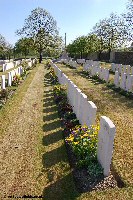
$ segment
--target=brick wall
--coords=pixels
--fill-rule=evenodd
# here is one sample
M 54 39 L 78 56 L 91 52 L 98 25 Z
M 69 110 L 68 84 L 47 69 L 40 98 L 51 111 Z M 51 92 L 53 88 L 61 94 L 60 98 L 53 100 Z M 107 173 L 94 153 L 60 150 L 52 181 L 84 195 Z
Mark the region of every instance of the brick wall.
M 129 51 L 131 52 L 115 52 L 115 60 L 114 58 L 115 62 L 115 63 L 127 65 L 129 65 L 133 66 L 133 51 Z

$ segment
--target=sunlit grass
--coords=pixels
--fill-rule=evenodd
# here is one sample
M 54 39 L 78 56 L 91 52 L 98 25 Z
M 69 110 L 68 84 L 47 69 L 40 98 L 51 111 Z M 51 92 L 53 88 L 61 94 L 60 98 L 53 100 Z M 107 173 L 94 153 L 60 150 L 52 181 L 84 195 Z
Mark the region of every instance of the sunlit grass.
M 133 130 L 133 100 L 130 100 L 116 92 L 111 89 L 108 88 L 105 83 L 100 83 L 96 80 L 95 80 L 84 74 L 83 74 L 81 69 L 75 70 L 77 69 L 71 69 L 61 64 L 57 64 L 62 71 L 84 92 L 87 96 L 89 100 L 94 102 L 98 108 L 96 121 L 99 123 L 100 117 L 102 115 L 104 115 L 110 118 L 116 126 L 116 133 L 114 145 L 114 151 L 112 163 L 115 170 L 124 182 L 126 186 L 130 187 L 133 182 L 133 175 L 132 177 L 133 171 L 133 162 L 132 164 L 133 156 L 132 152 L 133 146 L 132 136 Z M 128 197 L 129 193 L 129 189 L 125 189 L 117 190 L 114 189 L 112 193 L 113 194 L 119 195 L 120 193 L 120 200 L 124 192 L 126 196 L 122 198 L 124 199 L 131 199 L 129 198 Z M 107 196 L 111 199 L 107 191 Z

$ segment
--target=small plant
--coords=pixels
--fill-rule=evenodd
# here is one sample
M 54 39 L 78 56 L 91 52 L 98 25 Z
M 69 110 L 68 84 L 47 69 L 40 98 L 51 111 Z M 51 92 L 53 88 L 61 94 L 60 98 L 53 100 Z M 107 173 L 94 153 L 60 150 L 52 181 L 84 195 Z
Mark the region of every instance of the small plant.
M 90 162 L 87 168 L 87 170 L 90 176 L 94 178 L 99 176 L 102 175 L 103 175 L 103 170 L 101 166 L 100 165 L 97 160 L 94 162 Z
M 2 89 L 0 92 L 0 97 L 4 99 L 7 99 L 8 97 L 8 90 L 6 89 Z
M 26 70 L 28 65 L 28 62 L 25 60 L 23 60 L 21 64 L 24 70 Z
M 50 66 L 50 70 L 49 74 L 51 78 L 52 83 L 54 84 L 58 83 L 58 79 L 55 73 L 53 68 L 51 67 Z
M 87 166 L 91 163 L 96 161 L 97 159 L 96 153 L 97 149 L 97 143 L 98 137 L 97 137 L 99 128 L 100 127 L 96 126 L 93 125 L 89 127 L 85 126 L 78 125 L 80 126 L 76 126 L 73 130 L 72 128 L 70 135 L 64 140 L 72 147 L 72 149 L 75 155 L 78 159 L 78 166 Z
M 22 79 L 24 80 L 25 79 L 27 75 L 26 71 L 26 67 L 25 69 L 24 67 L 23 72 L 21 75 Z
M 20 82 L 20 76 L 15 74 L 13 77 L 13 79 L 12 83 L 14 86 L 18 86 Z
M 47 60 L 46 65 L 47 69 L 50 69 L 51 67 L 50 60 Z
M 63 101 L 66 101 L 64 103 L 68 102 L 67 101 L 67 96 L 65 90 L 60 86 L 62 85 L 57 85 L 53 87 L 54 96 L 56 103 L 59 103 L 61 100 L 63 105 Z

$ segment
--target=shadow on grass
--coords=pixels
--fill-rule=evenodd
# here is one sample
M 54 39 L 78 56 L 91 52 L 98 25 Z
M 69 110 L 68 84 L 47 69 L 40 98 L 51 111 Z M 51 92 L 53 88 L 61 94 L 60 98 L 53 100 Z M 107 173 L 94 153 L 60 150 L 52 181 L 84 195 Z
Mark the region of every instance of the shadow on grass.
M 58 116 L 58 112 L 54 112 L 54 113 L 44 116 L 43 115 L 43 119 L 44 123 L 46 121 L 48 121 L 52 119 L 56 119 Z M 55 108 L 55 107 L 54 106 L 54 108 Z
M 44 100 L 45 103 L 51 101 L 53 102 L 54 101 L 50 98 L 53 96 L 50 95 L 49 97 L 45 96 L 44 95 L 45 101 Z
M 42 162 L 44 167 L 49 168 L 61 162 L 67 162 L 67 158 L 65 154 L 66 153 L 65 150 L 65 146 L 63 145 L 59 147 L 54 149 L 54 150 L 47 152 L 42 156 Z
M 71 181 L 71 174 L 67 174 L 69 175 L 66 175 L 62 178 L 46 187 L 43 192 L 43 199 L 46 200 L 46 199 L 49 200 L 73 200 L 77 199 L 78 195 L 79 194 L 76 194 L 75 188 L 74 190 L 71 186 L 72 179 Z
M 45 123 L 43 126 L 43 131 L 45 132 L 54 130 L 60 128 L 60 120 L 58 119 L 54 119 L 56 120 L 50 123 Z
M 59 200 L 72 199 L 72 200 L 76 199 L 77 195 L 77 193 L 74 184 L 71 171 L 68 168 L 68 159 L 67 157 L 65 145 L 62 139 L 63 139 L 63 135 L 62 131 L 61 122 L 58 116 L 58 113 L 56 105 L 54 101 L 54 97 L 52 91 L 52 83 L 50 86 L 50 82 L 48 74 L 46 74 L 44 80 L 45 84 L 43 111 L 44 115 L 43 118 L 44 124 L 42 128 L 44 132 L 44 135 L 42 139 L 42 143 L 45 148 L 45 152 L 42 156 L 42 162 L 43 166 L 46 170 L 46 175 L 49 181 L 47 187 L 45 187 L 42 193 L 43 197 L 44 200 L 50 200 L 54 199 Z M 65 166 L 61 166 L 63 162 Z
M 48 106 L 45 108 L 44 106 L 43 112 L 46 113 L 54 112 L 54 111 L 56 107 L 57 106 Z
M 57 142 L 58 142 L 58 141 L 63 139 L 62 132 L 60 129 L 59 131 L 53 132 L 52 133 L 47 135 L 43 137 L 42 142 L 42 144 L 45 146 L 49 146 L 47 145 L 53 144 Z

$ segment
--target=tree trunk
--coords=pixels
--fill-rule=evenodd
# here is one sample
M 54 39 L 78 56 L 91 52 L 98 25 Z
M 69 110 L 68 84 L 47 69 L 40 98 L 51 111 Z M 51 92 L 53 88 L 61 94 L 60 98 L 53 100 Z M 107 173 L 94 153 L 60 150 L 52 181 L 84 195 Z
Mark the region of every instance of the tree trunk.
M 81 52 L 80 57 L 82 60 L 83 55 L 82 51 Z
M 43 62 L 42 61 L 42 52 L 40 52 L 39 57 L 39 63 Z
M 101 59 L 101 53 L 103 52 L 99 51 L 98 56 L 98 58 L 99 62 Z

